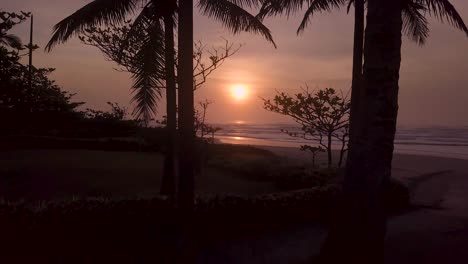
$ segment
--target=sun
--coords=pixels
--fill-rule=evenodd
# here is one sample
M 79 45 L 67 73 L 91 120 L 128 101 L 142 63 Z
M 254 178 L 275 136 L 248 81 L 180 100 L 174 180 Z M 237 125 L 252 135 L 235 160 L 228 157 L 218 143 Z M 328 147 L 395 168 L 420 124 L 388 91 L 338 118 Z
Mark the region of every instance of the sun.
M 238 101 L 241 101 L 246 99 L 248 95 L 248 90 L 247 86 L 239 84 L 231 87 L 231 93 L 232 97 Z

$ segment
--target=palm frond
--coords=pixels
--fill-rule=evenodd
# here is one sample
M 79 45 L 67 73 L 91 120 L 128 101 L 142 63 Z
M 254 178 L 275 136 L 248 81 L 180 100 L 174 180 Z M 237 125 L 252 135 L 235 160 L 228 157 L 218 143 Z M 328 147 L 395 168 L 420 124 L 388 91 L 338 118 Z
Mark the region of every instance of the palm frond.
M 339 8 L 346 3 L 346 0 L 312 0 L 309 4 L 308 8 L 306 11 L 302 21 L 297 31 L 297 35 L 303 32 L 310 22 L 311 17 L 316 13 L 319 12 L 319 13 L 324 12 L 330 12 L 335 8 Z
M 354 0 L 349 0 L 347 7 L 347 13 L 349 14 L 351 6 L 354 4 Z
M 66 42 L 71 36 L 82 33 L 87 28 L 101 26 L 105 24 L 119 24 L 125 21 L 126 16 L 134 12 L 139 2 L 147 2 L 144 0 L 94 0 L 60 22 L 54 26 L 52 37 L 46 46 L 46 50 L 49 51 L 57 44 Z
M 131 24 L 129 29 L 124 36 L 121 42 L 121 48 L 120 46 L 121 52 L 120 52 L 123 56 L 123 50 L 128 48 L 128 46 L 131 42 L 137 38 L 141 37 L 141 35 L 148 27 L 152 22 L 154 17 L 155 9 L 153 2 L 154 1 L 150 1 L 146 6 L 144 6 L 142 10 Z M 118 58 L 119 62 L 122 58 Z M 157 20 L 160 18 L 154 18 Z
M 256 16 L 254 16 L 240 6 L 234 3 L 235 0 L 230 1 L 228 0 L 199 0 L 198 6 L 203 14 L 214 18 L 220 22 L 235 34 L 244 31 L 256 33 L 261 35 L 274 45 L 276 47 L 274 40 L 270 31 Z M 241 3 L 241 0 L 236 1 Z
M 442 22 L 446 21 L 453 26 L 458 29 L 464 31 L 468 36 L 468 29 L 459 13 L 455 8 L 450 2 L 449 0 L 412 0 L 421 5 L 425 6 L 429 13 L 437 18 Z
M 175 0 L 169 0 L 171 1 L 164 0 L 160 1 L 156 0 L 155 1 L 151 1 L 144 6 L 142 10 L 139 14 L 131 24 L 129 31 L 125 35 L 125 37 L 122 41 L 121 49 L 126 49 L 131 42 L 132 44 L 132 39 L 140 37 L 142 32 L 152 23 L 155 21 L 161 20 L 165 15 L 171 15 L 176 16 L 177 4 Z M 176 21 L 176 19 L 173 20 Z
M 164 45 L 164 32 L 160 21 L 154 21 L 147 29 L 148 33 L 144 39 L 142 39 L 143 44 L 136 56 L 136 60 L 140 63 L 140 67 L 138 67 L 132 75 L 133 83 L 133 94 L 132 103 L 136 104 L 135 109 L 133 113 L 137 119 L 143 120 L 147 125 L 157 111 L 157 104 L 162 95 L 162 89 L 164 86 Z
M 243 8 L 257 8 L 261 5 L 261 1 L 257 0 L 228 0 L 234 4 Z
M 275 16 L 284 14 L 288 17 L 293 14 L 301 10 L 306 3 L 311 1 L 309 0 L 265 0 L 263 3 L 258 15 L 257 16 L 262 19 L 268 16 Z
M 411 39 L 421 45 L 425 44 L 429 36 L 429 32 L 428 21 L 426 17 L 425 17 L 423 13 L 426 9 L 425 7 L 419 4 L 415 3 L 409 0 L 403 7 L 402 13 L 403 23 L 403 33 Z

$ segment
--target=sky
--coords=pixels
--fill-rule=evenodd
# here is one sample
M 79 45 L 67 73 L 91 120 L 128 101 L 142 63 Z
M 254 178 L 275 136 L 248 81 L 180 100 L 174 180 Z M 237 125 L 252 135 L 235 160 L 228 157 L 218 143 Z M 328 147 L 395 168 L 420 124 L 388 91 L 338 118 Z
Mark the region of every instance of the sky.
M 286 117 L 263 110 L 261 98 L 272 98 L 278 90 L 293 94 L 306 84 L 315 90 L 330 87 L 347 93 L 351 85 L 353 30 L 353 16 L 344 9 L 314 16 L 312 22 L 303 34 L 296 35 L 302 12 L 291 18 L 281 17 L 268 19 L 264 22 L 271 30 L 278 48 L 274 47 L 260 36 L 244 33 L 233 35 L 218 22 L 203 16 L 195 9 L 195 40 L 199 40 L 208 45 L 220 45 L 223 37 L 242 48 L 211 75 L 206 84 L 196 92 L 196 101 L 208 99 L 213 102 L 208 111 L 208 122 L 221 123 L 242 121 L 248 123 L 287 123 L 291 121 Z M 447 25 L 430 18 L 430 37 L 426 46 L 419 46 L 405 37 L 403 41 L 400 77 L 399 108 L 398 125 L 403 126 L 468 126 L 468 39 L 465 34 Z M 7 11 L 29 11 L 34 13 L 35 27 L 34 42 L 42 48 L 34 53 L 34 66 L 57 68 L 52 76 L 63 89 L 78 94 L 73 98 L 87 103 L 86 107 L 106 110 L 106 102 L 116 102 L 131 109 L 131 82 L 129 74 L 115 71 L 116 65 L 112 62 L 106 61 L 98 49 L 81 44 L 76 38 L 55 48 L 51 53 L 44 53 L 43 49 L 50 38 L 53 25 L 91 0 L 62 1 L 58 0 L 0 0 L 1 8 Z M 468 2 L 464 0 L 451 0 L 464 19 L 468 24 Z M 247 95 L 241 100 L 235 98 L 230 90 L 237 85 L 247 86 Z M 13 31 L 26 42 L 28 38 L 28 22 L 16 27 Z M 158 117 L 164 115 L 164 102 L 160 103 Z

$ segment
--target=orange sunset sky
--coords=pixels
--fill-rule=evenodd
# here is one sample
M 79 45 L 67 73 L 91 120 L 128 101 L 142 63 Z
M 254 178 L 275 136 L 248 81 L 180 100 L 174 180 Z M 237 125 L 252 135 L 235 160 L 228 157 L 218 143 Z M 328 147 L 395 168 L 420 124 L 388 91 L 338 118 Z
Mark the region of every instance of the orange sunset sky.
M 338 11 L 317 15 L 304 33 L 297 37 L 296 31 L 301 15 L 289 19 L 282 17 L 266 20 L 265 24 L 270 28 L 278 46 L 277 50 L 261 37 L 249 34 L 232 35 L 217 22 L 201 15 L 195 10 L 195 39 L 211 45 L 222 44 L 221 36 L 243 46 L 239 53 L 232 57 L 212 75 L 204 87 L 196 92 L 197 100 L 208 99 L 215 102 L 209 109 L 208 121 L 218 123 L 241 121 L 256 123 L 288 122 L 286 118 L 263 110 L 260 97 L 271 98 L 276 90 L 294 92 L 306 83 L 313 88 L 331 87 L 347 91 L 351 84 L 352 47 L 353 35 L 353 16 L 344 9 Z M 423 126 L 429 125 L 468 126 L 468 39 L 466 35 L 446 24 L 430 19 L 431 37 L 425 46 L 421 47 L 404 37 L 400 86 L 400 105 L 399 124 Z M 35 66 L 58 68 L 52 77 L 66 90 L 77 93 L 75 99 L 87 102 L 86 107 L 105 109 L 107 101 L 117 102 L 129 107 L 131 81 L 128 74 L 114 71 L 114 64 L 105 60 L 98 49 L 82 45 L 76 38 L 69 42 L 56 48 L 50 53 L 44 53 L 43 48 L 51 35 L 53 25 L 72 12 L 90 1 L 86 0 L 63 1 L 53 0 L 1 0 L 1 8 L 7 11 L 29 11 L 35 13 L 35 42 L 42 48 L 34 53 Z M 462 16 L 468 24 L 468 2 L 464 0 L 451 0 Z M 14 32 L 26 42 L 28 38 L 28 22 L 16 27 Z M 164 102 L 160 106 L 159 117 L 164 114 Z M 233 94 L 233 89 L 239 90 Z

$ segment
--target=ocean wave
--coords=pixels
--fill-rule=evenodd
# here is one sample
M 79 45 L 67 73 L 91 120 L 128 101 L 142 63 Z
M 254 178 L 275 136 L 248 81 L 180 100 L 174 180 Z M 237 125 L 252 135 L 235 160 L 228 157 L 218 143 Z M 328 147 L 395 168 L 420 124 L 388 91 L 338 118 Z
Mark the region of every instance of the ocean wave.
M 395 150 L 415 154 L 425 154 L 432 153 L 432 155 L 452 157 L 457 157 L 468 158 L 468 127 L 444 127 L 436 126 L 438 127 L 402 128 L 398 128 L 395 140 Z M 281 131 L 286 130 L 293 132 L 301 133 L 300 126 L 289 124 L 218 124 L 217 126 L 223 129 L 216 136 L 223 141 L 235 144 L 274 145 L 296 147 L 303 144 L 318 144 L 318 140 L 309 140 L 299 137 L 292 137 Z M 335 143 L 332 147 L 337 148 L 342 145 Z

